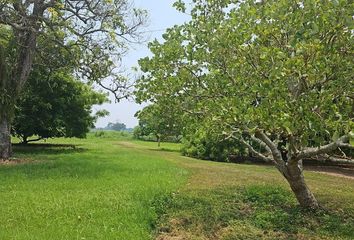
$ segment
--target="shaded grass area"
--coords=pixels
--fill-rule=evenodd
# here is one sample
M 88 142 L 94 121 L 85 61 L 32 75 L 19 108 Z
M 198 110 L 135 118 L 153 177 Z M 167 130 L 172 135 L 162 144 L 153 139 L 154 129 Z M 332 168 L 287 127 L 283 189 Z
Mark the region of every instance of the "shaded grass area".
M 151 233 L 157 219 L 157 215 L 151 204 L 153 200 L 169 193 L 180 186 L 186 179 L 186 171 L 172 163 L 158 156 L 151 157 L 142 152 L 138 152 L 115 145 L 116 139 L 102 139 L 90 137 L 86 140 L 69 139 L 50 141 L 46 143 L 69 144 L 81 143 L 76 149 L 69 148 L 47 147 L 15 147 L 16 158 L 23 159 L 30 159 L 28 163 L 9 166 L 0 166 L 0 223 L 0 239 L 124 239 L 152 239 Z

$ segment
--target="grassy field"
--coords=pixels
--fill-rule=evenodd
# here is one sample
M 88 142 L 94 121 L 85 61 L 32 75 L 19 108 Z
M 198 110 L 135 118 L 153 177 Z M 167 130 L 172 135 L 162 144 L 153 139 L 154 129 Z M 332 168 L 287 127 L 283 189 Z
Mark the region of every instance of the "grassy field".
M 203 161 L 180 156 L 178 144 L 164 143 L 158 149 L 156 143 L 133 141 L 127 135 L 107 133 L 100 136 L 92 134 L 85 140 L 69 139 L 51 140 L 46 143 L 65 144 L 78 144 L 75 149 L 64 147 L 16 147 L 16 159 L 26 159 L 25 163 L 0 166 L 0 239 L 137 239 L 182 240 L 217 239 L 354 239 L 354 180 L 306 171 L 306 177 L 308 182 L 324 209 L 314 213 L 298 209 L 295 199 L 281 176 L 272 166 L 241 165 Z

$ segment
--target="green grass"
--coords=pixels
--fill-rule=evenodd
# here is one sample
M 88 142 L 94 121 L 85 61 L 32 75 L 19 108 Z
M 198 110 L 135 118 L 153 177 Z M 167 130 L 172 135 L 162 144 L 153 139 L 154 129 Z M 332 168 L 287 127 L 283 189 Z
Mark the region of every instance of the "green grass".
M 182 239 L 221 239 L 225 240 L 248 239 L 354 239 L 354 180 L 311 172 L 305 173 L 308 184 L 323 207 L 319 212 L 311 212 L 300 209 L 286 182 L 276 169 L 270 166 L 243 165 L 202 161 L 181 156 L 178 152 L 180 144 L 163 143 L 159 149 L 156 143 L 131 140 L 131 136 L 112 132 L 106 132 L 100 136 L 91 133 L 86 140 L 64 139 L 48 142 L 59 144 L 78 144 L 78 148 L 74 149 L 61 146 L 49 148 L 29 148 L 17 147 L 16 157 L 28 159 L 29 163 L 6 166 L 0 166 L 0 222 L 0 239 L 157 239 L 161 240 Z
M 255 185 L 242 188 L 232 188 L 228 187 L 206 190 L 183 191 L 177 194 L 166 197 L 162 200 L 155 203 L 161 216 L 160 223 L 157 233 L 162 236 L 172 236 L 176 235 L 183 236 L 183 239 L 222 239 L 226 240 L 231 239 L 353 239 L 354 233 L 354 222 L 353 215 L 341 211 L 333 210 L 321 210 L 317 212 L 306 211 L 298 207 L 295 200 L 292 195 L 286 188 L 269 185 Z
M 112 139 L 93 138 L 92 136 L 87 140 L 80 140 L 80 149 L 34 148 L 27 148 L 17 149 L 16 157 L 35 159 L 33 163 L 7 166 L 0 166 L 0 207 L 0 239 L 135 239 L 150 239 L 152 230 L 157 218 L 152 202 L 161 195 L 172 192 L 186 180 L 186 171 L 161 157 L 155 156 L 151 157 L 140 151 L 132 151 L 119 145 Z M 77 143 L 76 139 L 63 141 L 68 144 Z M 63 143 L 59 140 L 50 142 Z
M 182 145 L 179 143 L 162 142 L 159 148 L 158 145 L 156 142 L 144 141 L 132 140 L 134 141 L 130 141 L 133 143 L 140 146 L 140 147 L 144 147 L 146 149 L 154 151 L 171 152 L 180 152 Z
M 314 212 L 304 210 L 299 207 L 296 200 L 287 183 L 274 167 L 270 166 L 242 165 L 197 160 L 185 157 L 178 157 L 171 150 L 179 148 L 178 144 L 167 144 L 166 148 L 170 151 L 164 153 L 165 158 L 182 166 L 191 172 L 188 182 L 178 192 L 163 196 L 154 202 L 155 206 L 160 217 L 158 227 L 155 232 L 159 239 L 173 239 L 176 235 L 183 239 L 222 239 L 226 240 L 247 239 L 354 239 L 354 180 L 350 179 L 311 172 L 305 172 L 307 182 L 315 194 L 324 209 Z M 153 150 L 158 150 L 157 146 L 144 142 L 135 142 L 136 147 Z

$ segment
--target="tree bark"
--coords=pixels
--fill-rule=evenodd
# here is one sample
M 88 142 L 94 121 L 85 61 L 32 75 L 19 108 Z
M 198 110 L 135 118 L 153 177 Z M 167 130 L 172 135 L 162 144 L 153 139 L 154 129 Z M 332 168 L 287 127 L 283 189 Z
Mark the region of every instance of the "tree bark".
M 304 179 L 303 173 L 302 162 L 303 161 L 297 161 L 299 162 L 288 163 L 287 165 L 286 172 L 284 175 L 289 184 L 297 199 L 301 207 L 312 209 L 318 209 L 319 205 L 315 197 L 308 187 Z
M 266 144 L 272 154 L 275 164 L 278 169 L 284 176 L 288 182 L 298 201 L 301 207 L 305 208 L 314 209 L 318 209 L 319 207 L 318 203 L 315 197 L 308 187 L 304 179 L 303 173 L 303 169 L 302 158 L 293 158 L 290 153 L 288 160 L 284 162 L 284 157 L 281 153 L 276 144 L 262 131 L 258 131 L 256 134 L 258 138 Z
M 251 139 L 261 145 L 267 151 L 266 155 L 261 152 L 256 150 L 252 147 L 251 143 L 242 138 L 236 138 L 248 148 L 252 154 L 274 164 L 279 171 L 285 177 L 297 199 L 301 207 L 313 209 L 318 209 L 319 205 L 315 197 L 304 180 L 302 159 L 304 159 L 318 156 L 332 152 L 339 147 L 347 147 L 353 149 L 353 147 L 349 142 L 350 138 L 349 134 L 342 136 L 335 141 L 328 144 L 316 147 L 305 148 L 299 152 L 292 135 L 287 142 L 289 144 L 286 155 L 281 153 L 277 144 L 262 130 L 257 130 L 255 135 L 250 134 L 248 129 L 242 129 L 250 135 Z M 231 137 L 235 137 L 232 134 Z
M 0 114 L 0 159 L 5 160 L 10 158 L 12 153 L 11 138 L 11 121 L 9 117 L 6 117 L 8 116 L 4 114 Z

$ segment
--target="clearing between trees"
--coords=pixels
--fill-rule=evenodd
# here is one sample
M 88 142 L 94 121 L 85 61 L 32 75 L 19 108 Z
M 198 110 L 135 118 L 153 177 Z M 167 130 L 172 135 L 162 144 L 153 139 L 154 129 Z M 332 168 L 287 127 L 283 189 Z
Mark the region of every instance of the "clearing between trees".
M 56 147 L 18 147 L 15 157 L 27 161 L 11 165 L 0 165 L 1 194 L 0 203 L 2 207 L 0 211 L 0 239 L 157 239 L 161 240 L 182 239 L 354 239 L 354 180 L 349 178 L 305 171 L 309 186 L 320 201 L 323 209 L 316 212 L 301 210 L 287 183 L 275 168 L 268 166 L 220 163 L 198 160 L 181 156 L 178 151 L 180 144 L 162 143 L 159 149 L 156 143 L 130 140 L 128 137 L 104 136 L 98 138 L 91 134 L 86 140 L 70 139 L 50 140 L 45 144 L 77 144 L 76 148 Z

